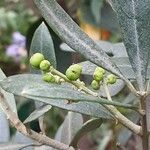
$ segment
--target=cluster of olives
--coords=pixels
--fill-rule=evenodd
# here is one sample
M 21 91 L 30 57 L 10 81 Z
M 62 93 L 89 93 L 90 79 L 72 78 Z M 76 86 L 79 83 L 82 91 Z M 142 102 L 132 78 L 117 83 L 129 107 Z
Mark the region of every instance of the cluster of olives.
M 46 61 L 43 55 L 44 54 L 39 53 L 35 53 L 30 59 L 30 63 L 32 66 L 33 67 L 37 69 L 39 69 L 46 72 L 47 71 L 48 71 L 50 67 L 50 63 L 47 59 Z
M 96 67 L 96 68 L 93 74 L 93 82 L 92 80 L 91 85 L 94 90 L 98 90 L 99 89 L 101 84 L 103 81 L 105 77 L 105 72 L 106 72 L 103 68 L 99 67 Z M 116 76 L 112 74 L 110 74 L 106 76 L 106 83 L 108 84 L 112 84 L 116 83 Z
M 59 83 L 63 81 L 64 81 L 60 76 L 54 75 L 53 75 L 50 70 L 51 65 L 49 61 L 44 58 L 43 54 L 39 53 L 35 53 L 30 59 L 30 63 L 32 66 L 33 67 L 41 70 L 42 72 L 43 70 L 43 75 L 42 79 L 47 82 L 55 83 Z M 107 85 L 108 84 L 114 84 L 116 81 L 116 76 L 112 74 L 110 74 L 105 77 L 105 74 L 106 71 L 102 68 L 97 66 L 93 74 L 93 80 L 91 84 L 91 85 L 94 90 L 98 90 L 100 88 L 100 84 L 103 82 L 104 78 L 106 78 Z M 67 79 L 71 81 L 76 81 L 80 76 L 82 72 L 82 66 L 81 66 L 78 64 L 73 64 L 67 69 L 65 74 L 66 74 Z
M 35 53 L 30 59 L 30 63 L 32 66 L 33 67 L 37 69 L 41 69 L 39 70 L 43 71 L 43 75 L 42 79 L 46 82 L 52 83 L 56 82 L 54 83 L 59 83 L 60 81 L 61 80 L 62 80 L 59 76 L 51 74 L 50 71 L 50 67 L 51 65 L 49 61 L 44 58 L 43 54 L 39 53 Z

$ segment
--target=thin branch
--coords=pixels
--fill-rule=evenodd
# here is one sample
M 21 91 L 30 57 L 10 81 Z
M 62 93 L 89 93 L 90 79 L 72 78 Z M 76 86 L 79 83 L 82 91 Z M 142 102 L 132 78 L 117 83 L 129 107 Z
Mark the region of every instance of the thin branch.
M 120 123 L 129 129 L 133 132 L 139 135 L 142 135 L 142 131 L 141 127 L 135 124 L 123 115 L 113 106 L 109 106 L 105 104 L 102 104 L 105 108 L 111 112 Z M 98 96 L 98 94 L 92 91 L 83 85 L 81 84 L 77 81 L 71 81 L 62 73 L 53 68 L 50 68 L 50 72 L 53 74 L 57 75 L 64 79 L 66 81 L 72 84 L 78 88 L 78 89 L 82 89 L 84 92 L 94 96 Z M 105 86 L 105 90 L 109 100 L 111 100 L 111 98 L 108 90 Z
M 147 85 L 146 92 L 146 96 L 150 95 L 150 80 L 148 80 Z
M 104 107 L 110 111 L 120 123 L 135 133 L 139 135 L 142 135 L 141 127 L 135 124 L 119 112 L 114 106 L 110 106 L 104 105 Z M 108 100 L 112 101 L 108 88 L 106 84 L 104 82 L 104 86 L 105 90 Z
M 125 82 L 127 86 L 130 90 L 135 96 L 139 96 L 139 95 L 138 91 L 137 91 L 129 80 L 124 80 L 124 82 Z
M 143 150 L 149 150 L 149 134 L 147 128 L 146 112 L 146 97 L 141 96 L 140 99 L 140 103 L 141 111 L 142 109 L 144 113 L 143 114 L 141 119 L 142 125 L 142 131 L 143 135 L 142 138 L 142 142 Z
M 72 84 L 79 89 L 84 91 L 84 92 L 94 96 L 98 96 L 98 94 L 97 93 L 92 91 L 80 83 L 81 82 L 75 81 L 71 81 L 62 73 L 58 71 L 52 67 L 51 69 L 50 67 L 50 72 L 53 74 L 57 75 L 64 79 L 66 81 Z
M 8 118 L 12 124 L 17 130 L 18 131 L 26 136 L 35 140 L 39 142 L 40 143 L 51 146 L 51 147 L 61 150 L 74 150 L 74 148 L 70 147 L 71 146 L 65 144 L 52 139 L 42 134 L 40 134 L 26 127 L 19 119 L 16 114 L 12 111 L 3 94 L 1 92 L 0 95 L 0 102 L 2 109 L 6 115 L 7 116 L 7 120 Z

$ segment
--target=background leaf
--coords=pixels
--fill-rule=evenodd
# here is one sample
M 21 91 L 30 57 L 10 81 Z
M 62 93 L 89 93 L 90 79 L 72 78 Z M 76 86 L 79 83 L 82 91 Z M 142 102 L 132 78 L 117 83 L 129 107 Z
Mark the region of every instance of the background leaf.
M 0 133 L 4 133 L 2 134 L 0 134 L 0 140 L 1 144 L 3 142 L 9 142 L 10 136 L 9 123 L 7 119 L 5 114 L 0 110 Z
M 100 127 L 103 122 L 103 120 L 101 119 L 91 119 L 89 120 L 83 124 L 81 128 L 80 127 L 80 131 L 79 129 L 78 131 L 72 140 L 70 144 L 71 146 L 76 147 L 78 142 L 80 138 L 89 132 L 96 129 Z
M 59 141 L 69 145 L 72 140 L 80 128 L 82 127 L 83 123 L 83 119 L 81 114 L 72 112 L 68 112 L 68 113 L 64 121 L 60 127 L 59 128 L 56 134 L 55 139 Z
M 26 136 L 19 132 L 15 132 L 17 133 L 12 137 L 11 143 L 20 144 L 33 144 L 34 142 L 32 139 Z M 26 150 L 33 150 L 33 147 L 28 147 L 26 148 L 24 149 Z
M 29 115 L 24 122 L 25 123 L 31 122 L 32 121 L 38 118 L 43 115 L 51 109 L 53 107 L 50 105 L 44 105 L 38 108 Z
M 103 0 L 92 0 L 91 3 L 91 10 L 97 23 L 99 23 L 101 19 L 101 9 L 103 5 Z
M 81 30 L 65 12 L 57 3 L 55 0 L 40 0 L 38 1 L 34 0 L 35 3 L 41 12 L 41 13 L 47 22 L 51 27 L 58 35 L 61 39 L 62 39 L 71 47 L 75 50 L 82 54 L 85 58 L 89 60 L 98 65 L 102 66 L 106 69 L 109 70 L 120 77 L 121 78 L 122 78 L 128 83 L 130 82 L 124 77 L 123 76 L 118 69 L 110 60 L 110 59 L 104 51 L 91 39 L 84 33 Z
M 122 127 L 121 131 L 120 129 L 118 136 L 117 137 L 118 144 L 119 143 L 124 146 L 126 145 L 129 139 L 132 135 L 133 133 L 129 130 L 126 128 Z M 131 115 L 128 115 L 128 118 L 136 124 L 139 122 L 140 118 L 139 114 L 136 112 L 135 112 L 131 111 L 133 112 L 129 112 L 127 113 Z
M 26 149 L 30 150 L 28 149 L 33 150 L 32 146 L 35 146 L 34 142 L 33 144 L 27 144 L 29 143 L 25 144 L 11 143 L 6 143 L 4 144 L 0 144 L 0 150 L 20 150 L 21 149 L 28 150 Z
M 130 61 L 133 69 L 136 75 L 136 79 L 139 87 L 139 90 L 144 91 L 145 89 L 145 81 L 147 69 L 148 61 L 149 61 L 150 43 L 150 37 L 149 39 L 150 31 L 150 26 L 149 22 L 150 18 L 150 1 L 146 1 L 140 0 L 136 1 L 136 0 L 129 1 L 119 0 L 112 0 L 112 4 L 116 11 L 118 19 L 121 29 L 123 37 L 123 38 Z
M 83 22 L 90 24 L 99 28 L 103 28 L 111 32 L 115 33 L 119 31 L 119 27 L 117 22 L 117 18 L 116 15 L 109 4 L 105 3 L 105 1 L 103 0 L 80 0 L 79 3 L 79 8 L 80 14 L 79 19 Z
M 4 95 L 13 112 L 17 113 L 17 109 L 15 99 L 13 94 L 7 92 L 2 89 L 1 90 L 1 91 Z M 6 78 L 6 77 L 2 70 L 0 68 L 0 80 L 2 80 Z
M 1 109 L 0 107 L 0 133 L 4 133 L 2 134 L 0 134 L 0 142 L 7 142 L 9 141 L 10 135 L 9 123 L 6 117 L 6 116 Z M 16 103 L 15 102 L 14 95 L 5 91 L 0 87 L 1 92 L 3 93 L 5 97 L 13 112 L 17 113 Z M 6 77 L 2 70 L 0 68 L 0 80 L 3 80 L 5 77 L 6 79 Z

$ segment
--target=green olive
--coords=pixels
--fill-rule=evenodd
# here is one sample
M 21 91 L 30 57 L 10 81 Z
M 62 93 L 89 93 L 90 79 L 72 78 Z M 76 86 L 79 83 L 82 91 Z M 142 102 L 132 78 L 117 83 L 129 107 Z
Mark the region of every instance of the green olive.
M 39 66 L 41 62 L 42 60 L 43 62 L 44 58 L 43 54 L 39 53 L 35 53 L 30 59 L 30 64 L 34 67 L 39 69 Z
M 94 80 L 91 82 L 91 85 L 94 90 L 98 90 L 100 87 L 100 85 L 98 81 Z
M 40 69 L 43 71 L 49 71 L 50 66 L 50 62 L 47 60 L 43 60 L 40 64 Z
M 47 73 L 45 74 L 44 74 L 42 78 L 43 80 L 43 81 L 47 82 L 51 83 L 49 82 L 54 83 L 55 81 L 55 79 L 53 75 Z
M 79 78 L 82 71 L 82 67 L 81 66 L 77 64 L 74 64 L 70 66 L 66 71 L 66 76 L 69 80 L 74 81 L 78 79 Z
M 115 75 L 111 74 L 107 76 L 107 84 L 112 84 L 116 83 L 117 78 L 116 77 Z
M 100 67 L 96 67 L 95 72 L 100 72 L 104 74 L 105 74 L 105 70 L 104 69 Z
M 80 74 L 73 71 L 68 68 L 66 71 L 66 76 L 69 80 L 73 81 L 77 80 L 80 76 Z
M 98 71 L 94 71 L 93 75 L 93 79 L 97 81 L 102 81 L 104 77 L 104 74 L 103 73 Z
M 69 69 L 76 73 L 81 74 L 82 70 L 82 66 L 78 64 L 74 64 L 72 65 L 67 69 Z

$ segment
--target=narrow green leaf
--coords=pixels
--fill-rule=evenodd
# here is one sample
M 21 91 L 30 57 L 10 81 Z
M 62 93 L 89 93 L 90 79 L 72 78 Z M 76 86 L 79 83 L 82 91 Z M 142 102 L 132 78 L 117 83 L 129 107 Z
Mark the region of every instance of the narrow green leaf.
M 4 133 L 2 134 L 0 134 L 0 143 L 7 142 L 9 142 L 10 136 L 9 122 L 8 121 L 5 114 L 0 110 L 0 133 Z
M 11 141 L 13 143 L 19 143 L 26 144 L 30 144 L 34 143 L 33 139 L 30 138 L 19 132 L 16 132 L 12 138 Z
M 38 52 L 43 54 L 45 58 L 45 59 L 49 60 L 52 65 L 56 68 L 56 59 L 54 47 L 53 43 L 52 38 L 49 31 L 44 22 L 41 23 L 41 24 L 36 30 L 33 36 L 30 49 L 30 56 L 34 54 L 34 53 L 38 53 Z
M 95 117 L 105 118 L 108 119 L 112 119 L 113 117 L 102 105 L 95 103 L 83 102 L 73 103 L 69 103 L 65 100 L 60 100 L 45 98 L 44 99 L 40 97 L 29 97 L 29 96 L 26 98 L 30 98 L 36 101 L 43 102 L 51 105 L 54 106 L 64 109 L 72 111 L 77 112 L 88 115 Z M 35 75 L 37 76 L 31 75 L 27 76 L 27 75 L 22 75 L 24 76 L 21 80 L 25 81 L 26 84 L 34 84 L 38 82 L 40 85 L 40 82 L 43 83 L 43 81 L 41 81 L 41 76 L 39 75 Z M 14 85 L 12 89 L 12 93 L 14 93 L 16 91 L 20 92 L 21 95 L 22 88 L 26 85 L 23 85 L 24 83 L 23 84 L 18 82 L 15 87 L 15 85 Z M 12 86 L 14 82 L 15 83 L 14 80 L 9 80 L 13 82 L 12 84 L 11 82 Z M 27 77 L 25 78 L 24 78 L 25 76 Z M 19 84 L 19 88 L 18 86 Z M 7 83 L 6 84 L 7 86 Z M 36 88 L 36 85 L 35 86 Z
M 123 43 L 113 43 L 105 41 L 99 40 L 97 41 L 95 41 L 105 52 L 106 53 L 109 55 L 110 55 L 114 56 L 110 58 L 128 57 L 126 50 L 126 49 Z M 65 43 L 62 43 L 60 47 L 61 49 L 62 50 L 68 52 L 75 52 L 74 50 Z
M 28 144 L 30 143 L 3 143 L 5 144 L 0 144 L 0 150 L 14 150 L 27 149 L 28 146 L 28 149 L 33 149 L 30 147 L 35 147 L 36 144 L 34 143 Z
M 102 104 L 113 105 L 128 108 L 135 108 L 137 107 L 128 104 L 124 104 L 117 102 L 111 101 L 107 101 L 109 100 L 99 97 L 95 97 L 91 95 L 82 93 L 82 92 L 75 90 L 70 86 L 69 87 L 66 85 L 50 84 L 43 82 L 40 75 L 23 74 L 25 75 L 15 75 L 7 78 L 0 82 L 0 84 L 5 90 L 17 95 L 23 96 L 25 97 L 34 99 L 34 97 L 38 97 L 42 99 L 47 98 L 51 99 L 70 100 L 77 102 L 81 101 L 85 101 L 90 102 Z
M 17 109 L 15 99 L 13 94 L 7 92 L 0 88 L 2 93 L 3 93 L 5 97 L 13 112 L 15 112 L 17 115 Z M 6 77 L 2 70 L 0 68 L 0 80 L 2 80 L 6 78 Z
M 29 56 L 33 55 L 35 53 L 42 53 L 44 55 L 45 59 L 49 60 L 51 64 L 52 64 L 55 69 L 56 67 L 56 59 L 54 47 L 52 38 L 48 29 L 44 22 L 42 22 L 38 28 L 36 30 L 33 36 L 30 49 L 30 54 Z M 41 74 L 41 71 L 35 69 L 31 67 L 30 68 L 30 72 L 34 73 Z M 37 109 L 43 105 L 43 103 L 35 102 L 35 106 Z M 43 121 L 40 121 L 44 119 L 40 118 L 39 118 L 39 124 L 42 124 L 41 122 Z M 41 125 L 40 126 L 41 129 Z
M 80 129 L 76 134 L 70 144 L 71 146 L 76 147 L 78 142 L 80 138 L 89 132 L 96 129 L 100 127 L 103 122 L 103 120 L 101 119 L 91 119 L 89 120 L 83 124 L 83 125 Z
M 84 33 L 83 32 L 77 25 L 58 4 L 55 0 L 34 0 L 35 3 L 41 12 L 41 13 L 47 22 L 53 30 L 57 33 L 59 37 L 65 41 L 69 46 L 75 50 L 80 53 L 87 59 L 96 64 L 100 66 L 102 66 L 106 69 L 109 70 L 118 76 L 123 79 L 128 83 L 130 82 L 121 74 L 119 70 L 111 61 L 107 54 L 91 39 Z
M 44 105 L 38 108 L 34 111 L 25 119 L 24 123 L 28 123 L 35 120 L 43 115 L 51 109 L 53 107 L 50 105 Z
M 8 118 L 7 120 L 6 116 L 1 109 L 1 106 L 0 108 L 0 133 L 2 133 L 4 134 L 0 134 L 0 142 L 8 142 L 10 138 L 10 132 Z M 17 110 L 15 100 L 14 95 L 5 91 L 0 87 L 0 92 L 1 92 L 3 93 L 5 97 L 13 112 L 15 112 L 17 115 Z M 0 68 L 0 80 L 3 80 L 5 77 L 6 79 L 6 77 L 2 70 Z
M 72 140 L 80 128 L 82 127 L 83 123 L 83 119 L 81 114 L 72 112 L 68 112 L 68 113 L 64 121 L 60 127 L 59 128 L 56 134 L 55 139 L 68 145 L 69 145 Z
M 64 100 L 60 100 L 45 98 L 33 97 L 35 98 L 28 96 L 28 98 L 48 104 L 53 105 L 51 106 L 57 107 L 68 110 L 69 111 L 71 111 L 87 115 L 94 117 L 102 118 L 107 119 L 114 119 L 113 115 L 108 112 L 109 111 L 105 109 L 101 104 L 88 102 L 82 102 L 82 101 L 75 103 L 68 103 L 68 101 Z
M 150 44 L 150 37 L 149 39 L 150 32 L 149 27 L 150 29 L 149 19 L 150 21 L 150 1 L 136 0 L 124 1 L 126 0 L 112 0 L 112 4 L 115 9 L 118 18 L 122 33 L 127 52 L 133 69 L 136 75 L 136 79 L 139 87 L 140 92 L 145 90 L 145 82 L 147 70 L 148 60 L 149 62 Z

